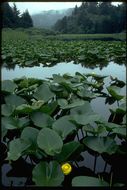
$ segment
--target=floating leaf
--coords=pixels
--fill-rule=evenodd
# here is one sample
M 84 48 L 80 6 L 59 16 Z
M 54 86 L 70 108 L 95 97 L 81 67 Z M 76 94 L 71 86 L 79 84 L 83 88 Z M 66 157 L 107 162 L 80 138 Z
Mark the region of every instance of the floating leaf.
M 115 128 L 111 131 L 114 133 L 124 138 L 127 138 L 127 128 L 126 127 L 122 127 L 122 126 L 118 128 Z
M 23 153 L 23 151 L 25 151 L 29 146 L 30 148 L 30 144 L 27 144 L 29 143 L 25 141 L 18 138 L 19 139 L 16 139 L 12 140 L 9 144 L 9 150 L 7 159 L 10 160 L 16 161 Z
M 46 102 L 52 98 L 53 98 L 55 94 L 50 90 L 49 86 L 45 83 L 44 83 L 38 87 L 36 92 L 34 93 L 33 97 L 37 99 L 38 100 L 44 100 L 42 101 Z
M 16 90 L 17 85 L 13 82 L 10 80 L 5 80 L 3 81 L 2 82 L 2 91 L 9 92 L 10 93 L 14 92 L 15 88 Z
M 37 141 L 38 146 L 43 150 L 49 155 L 54 156 L 56 154 L 60 153 L 62 149 L 63 143 L 63 142 L 61 138 L 58 134 L 58 133 L 51 129 L 47 128 L 42 128 L 44 129 L 41 129 L 38 136 Z
M 89 114 L 93 113 L 93 111 L 89 102 L 88 101 L 84 101 L 84 104 L 81 106 L 79 106 L 70 110 L 71 115 L 77 115 L 75 114 L 81 115 L 86 114 L 90 115 Z
M 39 186 L 49 186 L 47 187 L 51 186 L 53 187 L 54 186 L 60 186 L 64 179 L 64 175 L 63 174 L 60 166 L 58 162 L 54 161 L 50 161 L 49 163 L 47 162 L 41 162 L 35 166 L 32 172 L 33 177 L 32 178 L 36 185 Z
M 74 131 L 75 129 L 76 131 L 76 129 L 75 125 L 68 120 L 68 116 L 64 116 L 60 118 L 54 122 L 52 127 L 56 132 L 57 130 L 58 134 L 63 138 L 61 139 L 65 139 L 67 136 L 68 135 Z
M 71 160 L 75 160 L 78 156 L 79 158 L 79 156 L 83 149 L 83 145 L 82 145 L 78 142 L 73 141 L 69 142 L 63 145 L 62 152 L 61 150 L 60 154 L 56 155 L 55 158 L 57 160 L 61 163 L 64 162 Z
M 110 95 L 117 100 L 120 100 L 125 97 L 124 96 L 120 94 L 120 90 L 122 89 L 116 86 L 110 86 L 108 87 L 107 88 L 107 89 Z
M 2 115 L 5 116 L 9 116 L 13 113 L 14 109 L 14 106 L 9 105 L 5 104 L 2 104 L 2 109 L 1 107 L 2 113 Z
M 16 95 L 17 94 L 13 94 L 6 96 L 5 99 L 6 104 L 9 104 L 13 106 L 18 106 L 22 104 L 25 104 L 26 102 L 26 100 L 21 97 Z
M 103 186 L 107 187 L 108 186 L 109 188 L 109 184 L 107 182 L 103 181 L 100 179 L 94 177 L 86 176 L 77 176 L 73 178 L 72 181 L 72 186 L 74 186 L 81 187 L 79 186 L 86 187 L 94 187 L 92 186 L 96 187 L 100 187 Z
M 31 145 L 27 151 L 27 155 L 28 153 L 32 153 L 36 151 L 37 145 L 37 138 L 39 131 L 38 129 L 31 127 L 25 127 L 22 132 L 21 135 L 21 137 L 20 138 L 25 141 L 29 143 L 27 144 L 30 144 Z
M 112 113 L 121 114 L 125 114 L 126 112 L 126 103 L 121 104 L 118 108 L 114 109 L 110 109 L 110 110 Z
M 47 114 L 40 112 L 35 112 L 31 114 L 31 119 L 34 123 L 35 125 L 42 128 L 45 127 L 51 127 L 52 124 L 54 120 L 53 121 L 52 117 Z
M 58 105 L 60 105 L 62 107 L 66 106 L 68 103 L 69 102 L 65 99 L 58 99 Z
M 8 129 L 12 130 L 13 129 L 19 129 L 24 127 L 29 124 L 29 119 L 27 118 L 21 118 L 7 117 L 3 117 L 2 119 L 2 123 L 5 128 Z
M 33 110 L 31 106 L 26 104 L 22 104 L 22 105 L 16 107 L 15 112 L 18 113 L 27 114 L 32 112 Z
M 99 154 L 106 153 L 110 155 L 115 153 L 118 147 L 115 141 L 113 141 L 115 140 L 109 137 L 100 137 L 88 136 L 90 137 L 86 137 L 83 141 L 84 144 L 89 148 L 96 152 L 101 153 Z
M 101 120 L 101 116 L 99 114 L 95 114 L 87 115 L 88 114 L 84 115 L 80 115 L 76 114 L 78 115 L 72 115 L 71 120 L 77 121 L 75 122 L 82 125 L 86 125 L 91 123 L 97 121 Z
M 73 102 L 73 103 L 61 106 L 62 109 L 70 109 L 75 107 L 82 106 L 84 104 L 84 100 L 75 100 L 75 102 Z

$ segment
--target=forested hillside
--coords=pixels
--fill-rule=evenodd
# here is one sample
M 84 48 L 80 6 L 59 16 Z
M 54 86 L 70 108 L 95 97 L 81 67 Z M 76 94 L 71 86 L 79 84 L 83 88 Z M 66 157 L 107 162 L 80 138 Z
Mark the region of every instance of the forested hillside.
M 49 29 L 59 20 L 57 19 L 61 19 L 65 16 L 67 16 L 71 15 L 71 14 L 73 10 L 73 8 L 68 8 L 70 9 L 56 10 L 42 11 L 42 12 L 37 14 L 31 15 L 33 22 L 34 27 L 40 28 L 44 28 Z
M 87 33 L 85 34 L 94 33 L 118 33 L 126 30 L 126 3 L 124 2 L 120 5 L 118 5 L 118 7 L 111 4 L 111 2 L 83 2 L 81 6 L 79 7 L 76 6 L 71 15 L 70 16 L 66 16 L 59 20 L 58 20 L 54 26 L 54 30 L 56 30 L 62 33 Z
M 14 2 L 12 9 L 8 2 L 4 2 L 4 4 L 3 2 L 1 6 L 2 16 L 2 27 L 5 28 L 17 28 L 21 27 L 24 28 L 28 28 L 33 26 L 33 22 L 31 17 L 27 9 L 24 13 L 20 14 L 20 12 L 17 8 Z

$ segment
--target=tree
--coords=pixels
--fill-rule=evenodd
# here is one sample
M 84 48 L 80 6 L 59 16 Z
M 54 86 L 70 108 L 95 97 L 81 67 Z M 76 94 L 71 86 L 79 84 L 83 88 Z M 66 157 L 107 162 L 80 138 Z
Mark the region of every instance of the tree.
M 33 27 L 33 22 L 31 17 L 27 9 L 21 16 L 20 21 L 22 27 L 25 28 Z
M 15 28 L 20 27 L 20 12 L 17 8 L 15 3 L 13 3 L 13 8 L 12 9 L 14 17 L 15 23 Z
M 15 25 L 15 20 L 14 15 L 12 9 L 9 5 L 8 2 L 4 2 L 4 4 L 3 2 L 1 7 L 2 13 L 2 27 L 8 27 L 13 28 Z

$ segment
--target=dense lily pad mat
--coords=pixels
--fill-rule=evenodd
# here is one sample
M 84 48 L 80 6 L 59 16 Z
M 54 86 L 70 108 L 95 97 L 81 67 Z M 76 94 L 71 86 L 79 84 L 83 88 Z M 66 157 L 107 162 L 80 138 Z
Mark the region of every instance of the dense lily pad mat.
M 103 182 L 97 177 L 95 178 L 95 171 L 93 171 L 92 176 L 78 176 L 81 174 L 73 175 L 75 164 L 80 172 L 80 168 L 77 163 L 82 159 L 81 153 L 85 151 L 95 156 L 95 161 L 100 154 L 106 163 L 110 163 L 113 158 L 118 155 L 124 158 L 127 152 L 125 147 L 126 141 L 126 132 L 125 111 L 126 107 L 125 94 L 120 95 L 120 91 L 126 84 L 117 79 L 113 79 L 109 76 L 103 76 L 95 74 L 81 74 L 77 72 L 74 76 L 68 74 L 60 75 L 53 75 L 53 77 L 47 80 L 25 78 L 2 81 L 2 142 L 7 148 L 6 162 L 8 162 L 12 165 L 22 159 L 27 163 L 27 157 L 31 160 L 32 171 L 31 176 L 32 183 L 36 186 L 64 186 L 65 182 L 65 179 L 71 179 L 70 186 L 110 186 L 121 183 L 125 185 L 125 181 L 118 178 L 111 183 L 112 176 L 110 175 L 110 179 L 104 178 Z M 106 120 L 104 116 L 97 113 L 92 109 L 91 101 L 97 98 L 112 99 L 118 103 L 118 107 L 114 109 L 111 108 L 112 104 L 109 104 L 109 110 L 113 116 L 112 120 Z M 62 165 L 66 162 L 72 166 L 72 172 L 65 177 L 62 171 Z M 110 78 L 109 84 L 105 86 L 105 78 Z M 114 119 L 120 117 L 120 121 L 116 123 Z M 102 88 L 98 88 L 101 79 Z M 114 88 L 114 81 L 117 87 Z M 118 85 L 122 83 L 122 87 Z
M 97 63 L 101 66 L 108 64 L 109 61 L 113 60 L 117 63 L 121 64 L 126 62 L 126 43 L 124 42 L 113 41 L 113 42 L 109 41 L 105 42 L 106 41 L 73 41 L 67 42 L 58 40 L 40 39 L 41 40 L 34 39 L 32 40 L 28 38 L 29 39 L 23 39 L 15 40 L 15 37 L 10 39 L 3 38 L 2 41 L 2 56 L 3 66 L 8 67 L 12 67 L 12 69 L 14 65 L 18 65 L 22 67 L 27 67 L 38 66 L 41 64 L 40 63 L 47 67 L 48 66 L 50 67 L 60 62 L 68 62 L 73 61 L 76 63 L 81 63 L 87 67 L 87 65 L 92 65 L 90 66 L 95 67 Z

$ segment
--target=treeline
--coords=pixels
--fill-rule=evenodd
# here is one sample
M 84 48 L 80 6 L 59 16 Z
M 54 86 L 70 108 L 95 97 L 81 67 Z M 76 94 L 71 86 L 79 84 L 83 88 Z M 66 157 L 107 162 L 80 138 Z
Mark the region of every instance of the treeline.
M 27 10 L 21 14 L 20 15 L 20 11 L 17 8 L 14 2 L 13 7 L 10 6 L 8 2 L 4 2 L 4 4 L 3 2 L 1 6 L 2 18 L 2 27 L 5 28 L 26 28 L 33 27 L 33 22 L 31 17 L 28 11 L 29 10 Z
M 111 2 L 83 2 L 81 6 L 79 7 L 75 6 L 75 7 L 71 15 L 72 16 L 67 16 L 63 17 L 63 19 L 58 20 L 54 26 L 53 29 L 61 33 L 80 33 L 80 34 L 84 33 L 88 34 L 97 33 L 118 33 L 126 30 L 126 4 L 124 1 L 122 4 L 118 5 L 118 7 L 111 4 Z

